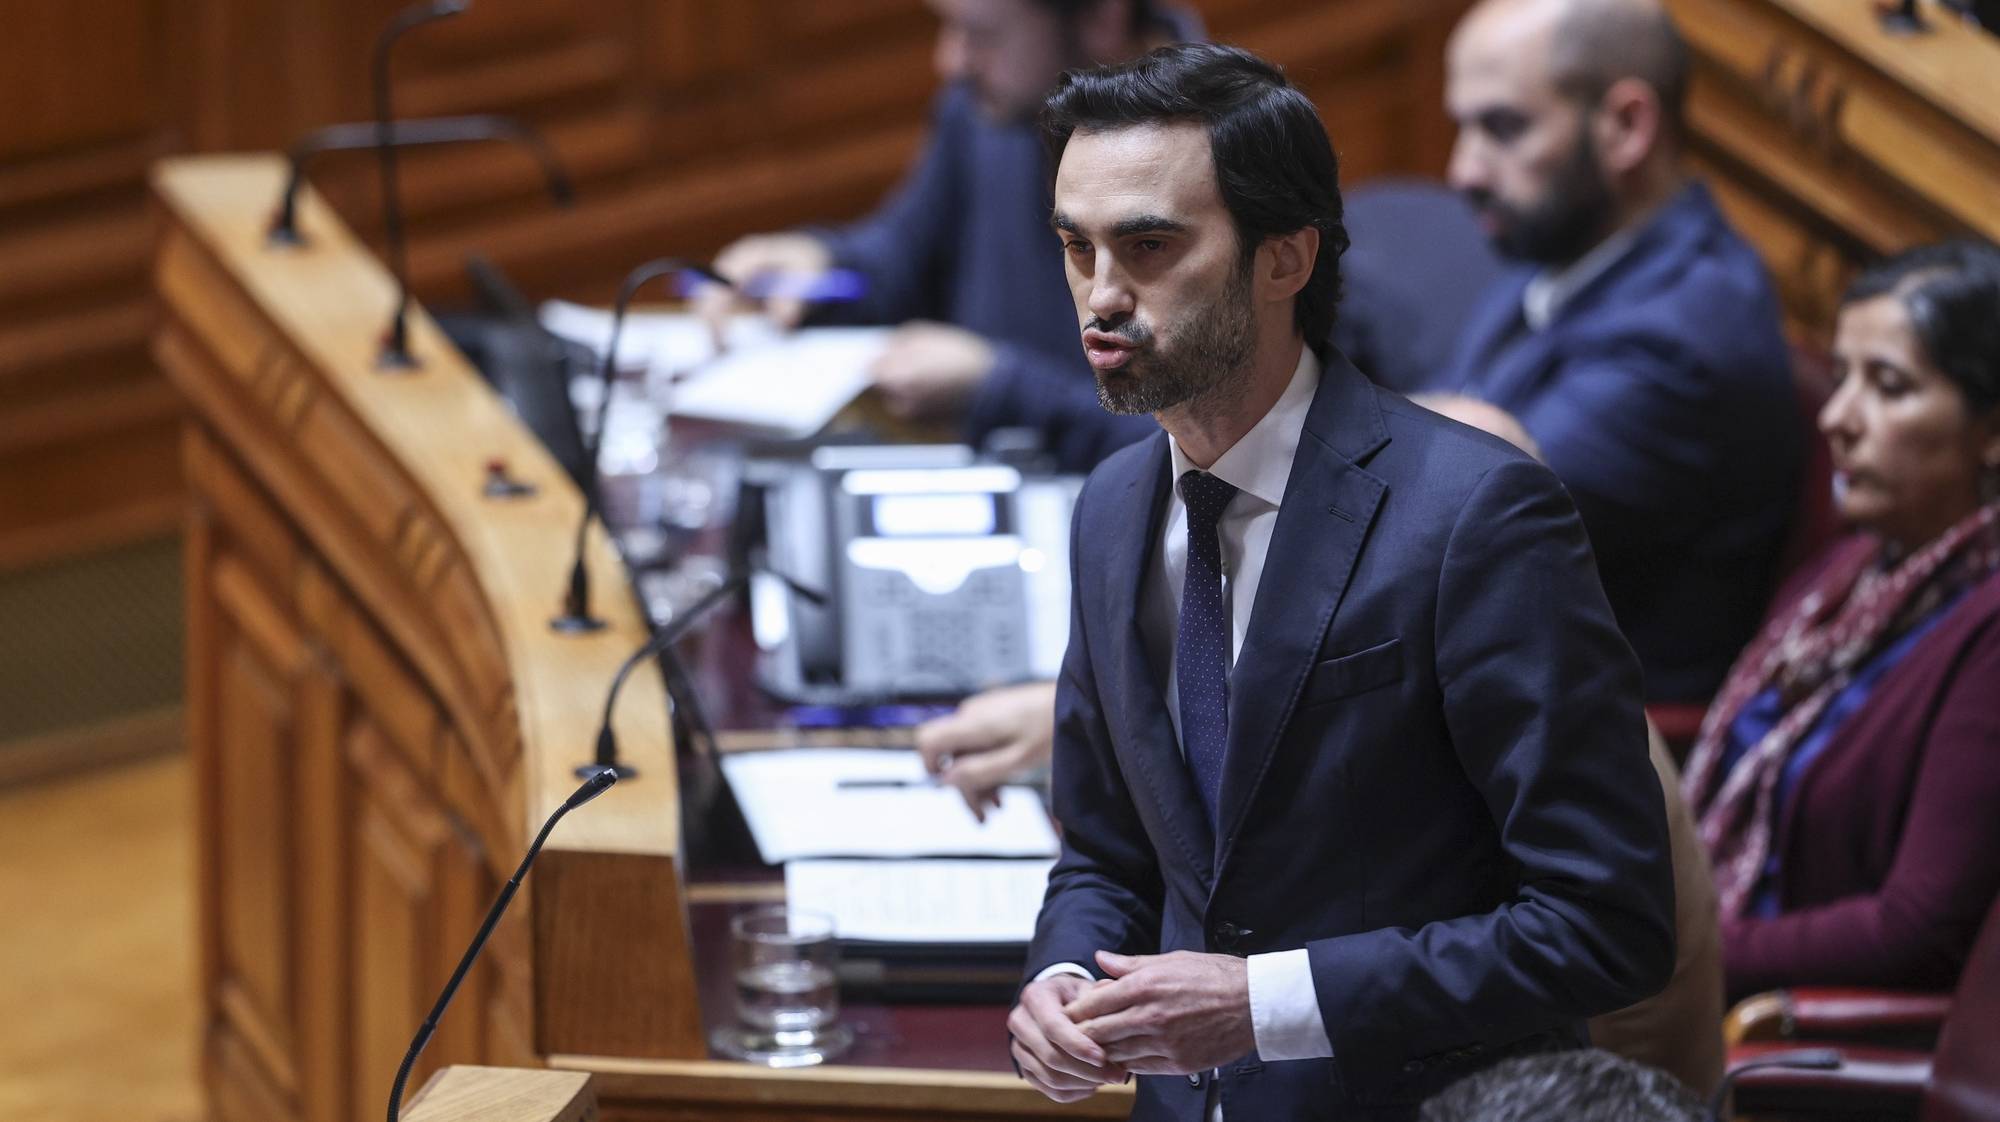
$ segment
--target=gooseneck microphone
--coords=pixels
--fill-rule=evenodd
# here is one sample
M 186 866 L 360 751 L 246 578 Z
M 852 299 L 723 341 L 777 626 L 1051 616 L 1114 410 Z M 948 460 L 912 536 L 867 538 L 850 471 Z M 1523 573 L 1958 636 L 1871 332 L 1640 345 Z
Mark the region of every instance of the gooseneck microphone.
M 636 769 L 620 762 L 612 720 L 618 695 L 630 674 L 649 658 L 666 657 L 672 665 L 666 676 L 670 695 L 676 694 L 676 681 L 683 696 L 674 696 L 675 703 L 687 711 L 700 712 L 683 668 L 671 648 L 707 615 L 742 589 L 753 576 L 763 572 L 781 581 L 795 594 L 816 605 L 824 605 L 824 595 L 787 576 L 768 569 L 739 570 L 661 628 L 627 658 L 616 673 L 606 697 L 593 760 L 574 769 L 580 777 L 610 770 L 624 779 L 637 775 Z
M 405 120 L 392 124 L 390 145 L 397 148 L 480 141 L 509 141 L 524 147 L 540 165 L 548 192 L 557 206 L 570 207 L 575 199 L 573 187 L 550 145 L 540 133 L 517 119 L 498 115 L 469 115 Z M 297 229 L 296 204 L 307 164 L 323 153 L 377 148 L 381 143 L 381 129 L 375 121 L 327 125 L 304 134 L 288 151 L 289 170 L 286 184 L 267 236 L 273 246 L 300 246 L 306 242 Z
M 395 1076 L 388 1101 L 387 1122 L 398 1122 L 405 1086 L 416 1061 L 431 1037 L 442 1015 L 519 888 L 529 869 L 558 821 L 566 814 L 601 794 L 618 781 L 617 772 L 609 770 L 594 770 L 584 783 L 551 814 L 530 846 L 516 871 L 502 888 L 478 931 L 413 1040 Z
M 1707 1117 L 1710 1122 L 1726 1122 L 1726 1111 L 1731 1093 L 1738 1078 L 1747 1072 L 1764 1069 L 1782 1069 L 1832 1071 L 1842 1067 L 1841 1053 L 1833 1049 L 1803 1049 L 1766 1055 L 1745 1062 L 1728 1071 L 1719 1084 L 1711 1100 Z
M 397 302 L 377 366 L 389 370 L 407 370 L 417 366 L 407 347 L 408 266 L 396 172 L 396 154 L 391 103 L 390 58 L 393 47 L 404 34 L 419 26 L 459 14 L 469 6 L 470 0 L 426 0 L 403 9 L 382 32 L 375 43 L 372 65 L 376 119 L 376 141 L 380 162 L 386 247 L 398 287 Z
M 600 629 L 606 624 L 591 612 L 589 579 L 585 564 L 585 547 L 588 525 L 601 509 L 601 471 L 599 464 L 611 398 L 617 352 L 629 305 L 640 288 L 656 278 L 692 273 L 717 284 L 733 288 L 730 282 L 704 265 L 679 258 L 657 258 L 632 269 L 623 282 L 615 304 L 611 329 L 599 370 L 600 395 L 595 412 L 595 427 L 589 438 L 585 466 L 587 484 L 584 488 L 585 507 L 576 529 L 573 562 L 561 613 L 551 621 L 551 628 L 562 633 L 589 633 Z

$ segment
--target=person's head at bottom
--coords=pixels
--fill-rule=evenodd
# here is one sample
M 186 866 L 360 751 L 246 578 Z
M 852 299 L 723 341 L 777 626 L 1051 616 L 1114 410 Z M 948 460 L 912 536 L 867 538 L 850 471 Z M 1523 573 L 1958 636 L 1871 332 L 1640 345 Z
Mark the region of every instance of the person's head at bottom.
M 1699 1122 L 1705 1116 L 1703 1106 L 1689 1089 L 1665 1072 L 1598 1050 L 1576 1050 L 1517 1057 L 1457 1081 L 1424 1103 L 1417 1122 L 1664 1122 Z

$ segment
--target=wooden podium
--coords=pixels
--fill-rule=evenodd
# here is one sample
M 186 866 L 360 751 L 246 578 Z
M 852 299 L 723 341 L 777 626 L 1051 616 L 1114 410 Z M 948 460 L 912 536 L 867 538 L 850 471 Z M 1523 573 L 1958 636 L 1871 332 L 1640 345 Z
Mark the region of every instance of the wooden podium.
M 188 729 L 198 789 L 204 1080 L 218 1119 L 336 1122 L 374 1111 L 412 1033 L 539 823 L 575 787 L 614 668 L 647 634 L 611 543 L 593 531 L 587 557 L 605 630 L 580 637 L 551 631 L 583 502 L 564 474 L 418 307 L 409 321 L 415 372 L 378 371 L 374 359 L 394 296 L 392 279 L 310 191 L 300 205 L 301 248 L 268 247 L 264 234 L 285 170 L 275 155 L 168 159 L 152 175 L 164 232 L 155 275 L 164 310 L 153 349 L 191 408 L 183 449 L 191 495 L 186 530 Z M 428 1049 L 418 1080 L 441 1063 L 559 1068 L 593 1074 L 605 1118 L 850 1118 L 1123 1117 L 1131 1101 L 1123 1088 L 1068 1109 L 1046 1102 L 1005 1070 L 1004 1033 L 962 1045 L 990 1070 L 902 1065 L 892 1045 L 864 1065 L 781 1073 L 707 1058 L 687 901 L 673 751 L 658 680 L 639 674 L 624 692 L 616 722 L 623 754 L 640 772 L 563 822 Z M 481 487 L 494 460 L 537 489 L 528 498 L 488 499 Z
M 401 1116 L 404 1122 L 596 1122 L 599 1117 L 591 1076 L 583 1073 L 527 1069 L 450 1066 L 438 1072 L 406 1105 Z

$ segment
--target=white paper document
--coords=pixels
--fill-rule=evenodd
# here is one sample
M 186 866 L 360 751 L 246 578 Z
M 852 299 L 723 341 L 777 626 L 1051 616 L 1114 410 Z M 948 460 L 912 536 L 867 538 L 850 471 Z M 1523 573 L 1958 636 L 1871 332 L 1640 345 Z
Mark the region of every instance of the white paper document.
M 690 368 L 710 360 L 715 354 L 714 335 L 705 322 L 693 314 L 628 312 L 620 337 L 618 367 L 628 370 L 656 366 L 670 370 Z M 537 311 L 541 325 L 551 333 L 587 347 L 601 356 L 610 341 L 613 311 L 556 300 L 545 301 Z M 766 317 L 751 315 L 732 316 L 724 333 L 731 350 L 761 346 L 781 338 L 781 331 Z
M 936 943 L 1025 943 L 1031 938 L 1053 861 L 1045 859 L 1018 860 L 896 860 L 796 860 L 785 865 L 787 905 L 832 916 L 837 937 L 857 940 Z
M 805 437 L 820 430 L 872 383 L 871 366 L 887 342 L 887 328 L 805 328 L 760 345 L 735 348 L 698 368 L 675 387 L 667 404 L 670 414 L 763 429 L 790 437 Z
M 747 427 L 780 436 L 801 437 L 817 432 L 872 383 L 870 368 L 886 344 L 889 329 L 828 327 L 781 332 L 762 316 L 732 317 L 726 330 L 727 350 L 717 355 L 711 330 L 696 316 L 684 313 L 629 313 L 620 337 L 618 363 L 621 368 L 646 367 L 651 385 L 670 386 L 660 404 L 669 414 Z M 558 301 L 543 303 L 539 318 L 548 331 L 601 352 L 610 343 L 611 312 Z
M 723 754 L 721 765 L 765 862 L 773 864 L 814 857 L 1052 857 L 1059 845 L 1040 798 L 1030 788 L 1003 787 L 998 809 L 988 811 L 984 824 L 974 818 L 955 789 L 932 785 L 914 750 L 811 748 Z

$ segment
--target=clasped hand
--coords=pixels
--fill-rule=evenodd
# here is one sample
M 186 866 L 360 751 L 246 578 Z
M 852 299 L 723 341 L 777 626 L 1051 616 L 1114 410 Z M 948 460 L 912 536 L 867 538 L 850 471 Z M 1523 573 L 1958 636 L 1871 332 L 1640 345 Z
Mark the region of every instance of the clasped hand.
M 1255 1040 L 1249 1003 L 1246 961 L 1229 956 L 1179 951 L 1157 956 L 1126 956 L 1100 950 L 1096 961 L 1110 979 L 1095 981 L 1063 974 L 1028 985 L 1008 1019 L 1014 1060 L 1025 1079 L 1053 1101 L 1072 1102 L 1088 1096 L 1100 1085 L 1122 1083 L 1131 1074 L 1190 1074 L 1220 1066 L 1255 1050 Z

